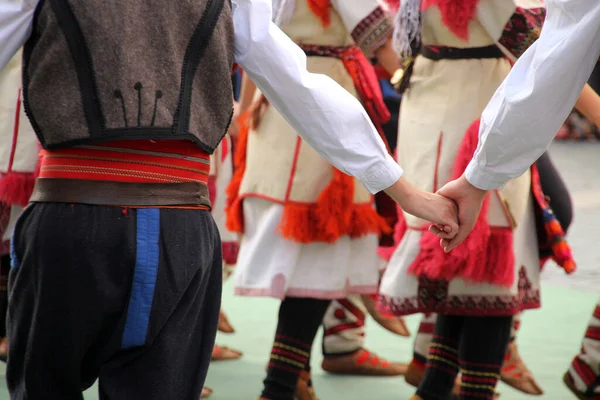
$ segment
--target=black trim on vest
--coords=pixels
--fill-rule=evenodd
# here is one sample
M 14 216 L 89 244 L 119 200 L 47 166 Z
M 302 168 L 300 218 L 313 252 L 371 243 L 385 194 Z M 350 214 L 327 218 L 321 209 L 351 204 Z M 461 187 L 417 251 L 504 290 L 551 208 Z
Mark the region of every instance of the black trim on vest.
M 41 130 L 36 120 L 34 114 L 30 111 L 29 100 L 28 102 L 29 84 L 30 80 L 27 72 L 29 63 L 33 49 L 37 46 L 37 42 L 40 37 L 39 31 L 37 29 L 37 22 L 40 13 L 45 4 L 46 0 L 40 0 L 34 13 L 32 31 L 29 38 L 23 47 L 22 64 L 22 69 L 21 73 L 22 77 L 22 97 L 24 110 L 37 137 L 41 144 L 44 145 L 45 143 L 41 134 Z
M 59 0 L 48 0 L 61 28 L 71 54 L 75 67 L 77 73 L 84 111 L 91 138 L 97 138 L 102 136 L 105 125 L 105 121 L 100 104 L 91 56 L 87 45 L 85 41 L 85 37 L 77 20 L 68 2 Z
M 173 130 L 175 134 L 189 131 L 190 113 L 192 98 L 192 89 L 194 78 L 201 60 L 213 34 L 219 17 L 224 7 L 224 0 L 209 0 L 187 48 L 183 63 L 180 96 L 179 103 L 175 114 Z

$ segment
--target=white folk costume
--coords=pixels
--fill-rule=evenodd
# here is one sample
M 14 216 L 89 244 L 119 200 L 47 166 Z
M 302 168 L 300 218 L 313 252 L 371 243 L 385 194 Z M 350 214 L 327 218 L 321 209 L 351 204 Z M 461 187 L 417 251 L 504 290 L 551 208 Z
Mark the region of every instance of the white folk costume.
M 358 181 L 336 169 L 300 138 L 274 107 L 269 106 L 260 116 L 260 124 L 254 129 L 258 117 L 249 121 L 249 132 L 243 128 L 239 138 L 239 157 L 235 163 L 240 165 L 229 190 L 228 228 L 243 234 L 236 272 L 236 295 L 283 297 L 287 296 L 332 299 L 344 298 L 348 293 L 373 293 L 377 291 L 380 263 L 376 255 L 379 233 L 387 227 L 374 209 L 372 196 Z M 277 2 L 274 14 L 283 29 L 308 55 L 308 70 L 331 77 L 352 94 L 360 98 L 375 124 L 390 117 L 381 98 L 375 74 L 365 55 L 369 56 L 392 36 L 392 24 L 375 0 L 357 3 L 334 0 L 300 0 Z M 306 107 L 318 107 L 317 103 Z
M 22 54 L 20 50 L 0 72 L 0 257 L 0 323 L 0 359 L 6 362 L 8 347 L 6 336 L 6 319 L 8 307 L 8 296 L 7 291 L 11 260 L 11 252 L 10 239 L 13 233 L 16 222 L 29 200 L 33 189 L 38 162 L 39 144 L 36 136 L 24 112 L 21 93 Z
M 559 128 L 571 111 L 581 91 L 597 63 L 600 51 L 600 36 L 597 31 L 600 24 L 600 2 L 546 0 L 547 16 L 544 29 L 540 38 L 515 65 L 512 71 L 497 91 L 483 113 L 478 149 L 465 174 L 468 181 L 476 187 L 487 190 L 496 189 L 514 176 L 518 176 L 545 151 Z M 596 307 L 583 341 L 581 353 L 576 357 L 563 380 L 578 399 L 595 400 L 600 399 L 600 382 L 599 373 L 600 347 L 598 342 L 600 329 L 600 310 Z M 514 127 L 524 127 L 522 131 Z M 558 98 L 562 101 L 551 101 Z
M 400 53 L 410 57 L 415 47 L 421 51 L 410 67 L 412 75 L 408 89 L 403 95 L 398 140 L 398 162 L 405 169 L 407 179 L 426 191 L 435 191 L 462 173 L 475 150 L 479 116 L 487 103 L 509 72 L 513 61 L 537 38 L 544 15 L 542 3 L 536 0 L 497 1 L 493 0 L 475 0 L 462 2 L 460 7 L 449 6 L 447 2 L 409 0 L 401 4 L 398 20 L 402 26 L 395 37 Z M 522 310 L 540 307 L 539 258 L 534 207 L 540 206 L 552 217 L 539 188 L 537 173 L 534 169 L 489 195 L 475 230 L 463 245 L 449 254 L 444 253 L 434 235 L 426 231 L 427 223 L 413 216 L 405 214 L 407 229 L 396 251 L 391 258 L 381 285 L 380 305 L 385 311 L 400 315 L 435 312 L 463 315 L 513 315 Z M 569 273 L 575 268 L 567 250 L 560 261 Z M 415 11 L 422 19 L 412 17 Z
M 24 111 L 21 93 L 22 55 L 20 50 L 0 73 L 0 134 L 2 138 L 0 142 L 0 201 L 10 206 L 10 218 L 1 240 L 9 240 L 15 224 L 24 207 L 28 202 L 32 192 L 39 159 L 38 155 L 40 149 L 37 137 Z

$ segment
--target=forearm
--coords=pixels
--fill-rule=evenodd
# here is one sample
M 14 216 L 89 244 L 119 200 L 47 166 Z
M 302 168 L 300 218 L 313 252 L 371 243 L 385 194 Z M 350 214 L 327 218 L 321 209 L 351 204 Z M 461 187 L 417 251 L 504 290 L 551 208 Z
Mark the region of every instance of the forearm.
M 596 127 L 600 128 L 600 97 L 589 84 L 586 84 L 583 89 L 575 105 L 575 109 L 585 116 L 588 120 L 595 124 Z
M 393 76 L 396 71 L 401 67 L 398 55 L 394 49 L 392 43 L 392 37 L 386 41 L 386 43 L 378 49 L 375 53 L 378 62 L 389 74 Z

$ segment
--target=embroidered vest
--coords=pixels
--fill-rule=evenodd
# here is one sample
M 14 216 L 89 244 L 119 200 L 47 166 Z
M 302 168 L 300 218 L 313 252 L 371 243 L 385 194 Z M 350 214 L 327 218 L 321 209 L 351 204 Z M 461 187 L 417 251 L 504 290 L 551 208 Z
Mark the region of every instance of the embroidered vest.
M 191 140 L 211 155 L 227 131 L 232 115 L 232 91 L 231 76 L 234 42 L 231 3 L 224 0 L 113 0 L 95 1 L 73 0 L 48 0 L 41 2 L 36 11 L 32 34 L 24 49 L 23 87 L 25 108 L 43 148 L 51 149 L 116 140 L 147 139 Z

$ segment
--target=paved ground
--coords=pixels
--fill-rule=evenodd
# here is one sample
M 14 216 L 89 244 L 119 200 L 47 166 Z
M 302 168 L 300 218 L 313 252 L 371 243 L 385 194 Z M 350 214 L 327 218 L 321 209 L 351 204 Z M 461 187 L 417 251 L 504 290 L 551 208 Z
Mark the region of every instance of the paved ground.
M 568 278 L 557 268 L 549 266 L 544 273 L 543 310 L 526 313 L 518 341 L 524 358 L 547 392 L 539 399 L 552 400 L 564 400 L 571 399 L 560 380 L 573 355 L 577 352 L 582 334 L 600 292 L 600 247 L 598 243 L 600 226 L 600 143 L 557 143 L 551 148 L 555 163 L 559 166 L 572 193 L 576 209 L 575 222 L 569 235 L 579 266 L 577 274 Z M 213 364 L 206 384 L 215 389 L 214 400 L 252 400 L 257 398 L 264 375 L 264 367 L 270 348 L 278 302 L 267 299 L 248 300 L 232 297 L 232 288 L 229 284 L 225 289 L 224 305 L 239 333 L 228 337 L 220 336 L 217 341 L 242 350 L 246 352 L 242 360 Z M 393 400 L 406 400 L 414 391 L 400 378 L 340 378 L 325 374 L 319 369 L 320 357 L 318 343 L 315 348 L 313 364 L 315 384 L 320 398 L 326 400 Z M 367 336 L 367 344 L 370 349 L 395 360 L 409 360 L 413 341 L 394 337 L 369 321 Z M 501 398 L 507 400 L 520 400 L 528 398 L 500 385 Z M 0 385 L 0 399 L 8 399 L 7 395 L 1 380 Z M 414 333 L 419 318 L 411 317 L 409 321 Z M 92 390 L 84 397 L 89 400 L 98 398 L 96 392 Z

